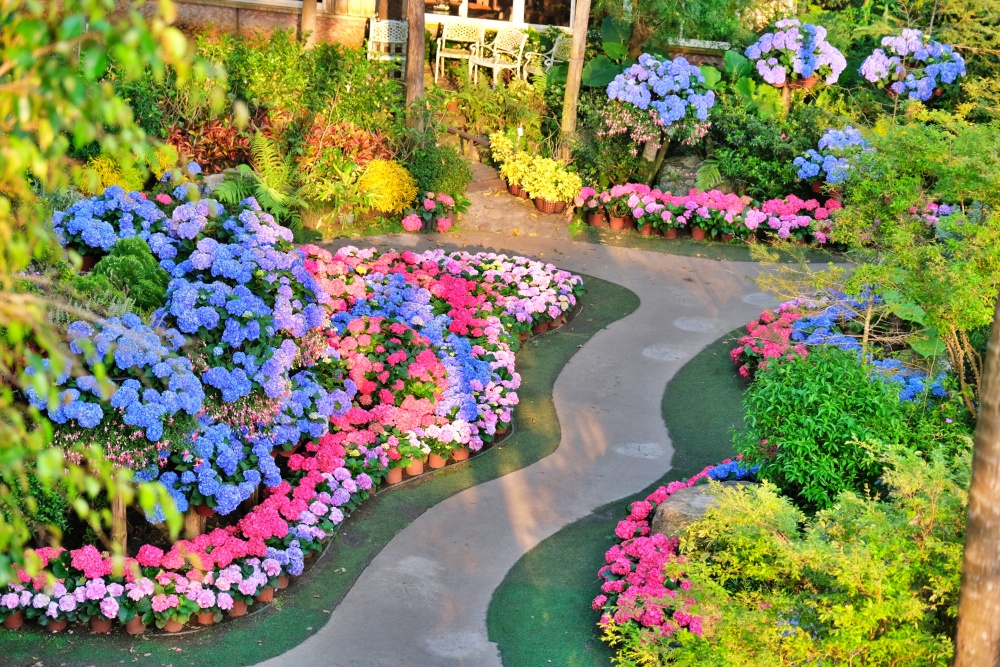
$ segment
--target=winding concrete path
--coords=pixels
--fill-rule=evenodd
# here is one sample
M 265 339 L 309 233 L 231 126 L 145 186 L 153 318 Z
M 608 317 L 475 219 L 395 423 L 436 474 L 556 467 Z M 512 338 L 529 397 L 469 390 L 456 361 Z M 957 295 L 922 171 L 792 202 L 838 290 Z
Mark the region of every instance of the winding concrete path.
M 602 505 L 647 487 L 670 469 L 673 448 L 659 409 L 663 393 L 672 375 L 707 344 L 754 317 L 771 301 L 751 281 L 759 267 L 751 263 L 723 262 L 529 236 L 508 237 L 472 232 L 435 237 L 400 236 L 367 240 L 366 245 L 420 249 L 436 246 L 515 252 L 620 284 L 636 293 L 642 301 L 637 311 L 594 335 L 563 368 L 554 387 L 554 400 L 562 431 L 560 446 L 552 455 L 524 469 L 460 492 L 424 513 L 400 533 L 373 560 L 323 628 L 295 649 L 263 664 L 297 667 L 500 667 L 498 648 L 487 639 L 486 617 L 492 594 L 518 559 L 544 539 Z

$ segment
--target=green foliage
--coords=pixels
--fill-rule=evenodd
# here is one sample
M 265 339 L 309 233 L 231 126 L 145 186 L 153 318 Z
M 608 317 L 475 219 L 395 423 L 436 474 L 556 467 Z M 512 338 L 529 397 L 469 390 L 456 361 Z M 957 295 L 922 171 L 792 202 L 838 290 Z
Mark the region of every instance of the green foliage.
M 464 194 L 472 179 L 471 169 L 467 161 L 463 159 L 452 146 L 428 144 L 415 149 L 410 159 L 405 165 L 416 181 L 418 192 L 443 192 L 456 198 Z
M 738 446 L 749 461 L 761 464 L 761 476 L 778 486 L 783 492 L 805 508 L 826 508 L 844 491 L 859 491 L 874 483 L 880 471 L 878 452 L 860 447 L 858 440 L 886 445 L 909 441 L 910 426 L 895 387 L 870 378 L 868 369 L 851 353 L 824 346 L 815 349 L 806 357 L 770 365 L 756 379 L 744 396 L 746 432 L 738 438 Z
M 145 311 L 151 311 L 163 305 L 170 276 L 159 264 L 144 240 L 137 238 L 121 239 L 114 247 L 109 254 L 101 259 L 91 272 L 94 279 L 105 278 L 110 286 L 122 292 L 132 299 L 137 307 Z M 88 282 L 89 276 L 79 277 L 80 283 L 74 285 L 82 292 L 96 293 Z
M 928 461 L 912 453 L 896 450 L 887 453 L 882 481 L 888 497 L 883 501 L 844 492 L 833 506 L 808 520 L 770 485 L 721 490 L 706 517 L 689 525 L 681 539 L 681 551 L 690 558 L 686 565 L 702 615 L 714 619 L 703 638 L 678 632 L 679 643 L 658 650 L 675 665 L 773 665 L 784 664 L 947 665 L 950 661 L 959 587 L 971 456 L 967 450 L 952 458 L 936 455 Z

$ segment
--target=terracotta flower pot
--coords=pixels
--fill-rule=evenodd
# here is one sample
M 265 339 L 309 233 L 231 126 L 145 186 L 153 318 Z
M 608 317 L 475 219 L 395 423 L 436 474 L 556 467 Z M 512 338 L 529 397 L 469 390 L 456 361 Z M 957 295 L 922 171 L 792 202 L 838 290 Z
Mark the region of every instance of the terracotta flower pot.
M 823 181 L 818 179 L 811 182 L 810 187 L 813 192 L 818 194 L 823 192 Z
M 48 631 L 53 633 L 57 633 L 62 631 L 66 629 L 68 622 L 66 619 L 60 619 L 58 620 L 54 620 L 50 622 L 45 626 Z
M 461 447 L 452 451 L 451 455 L 454 461 L 458 462 L 467 460 L 470 455 L 470 450 L 466 447 Z
M 555 214 L 562 213 L 566 206 L 566 202 L 558 201 L 556 202 L 550 201 L 540 197 L 534 197 L 534 203 L 536 208 L 540 213 L 547 214 Z
M 438 469 L 443 468 L 446 464 L 446 459 L 439 455 L 433 453 L 429 455 L 428 463 L 428 467 L 432 469 Z
M 789 82 L 788 87 L 795 89 L 800 88 L 809 89 L 813 88 L 819 81 L 819 76 L 814 75 L 801 80 Z
M 146 625 L 143 621 L 141 616 L 137 615 L 125 624 L 125 631 L 131 635 L 136 635 L 144 633 L 146 629 Z
M 609 216 L 609 226 L 612 231 L 624 231 L 626 227 L 624 217 L 619 217 Z
M 678 235 L 678 231 L 676 227 L 672 227 L 665 230 L 664 234 L 664 238 L 671 239 L 676 239 Z
M 82 260 L 81 273 L 89 273 L 103 257 L 105 255 L 90 254 L 82 256 Z
M 651 225 L 647 224 L 643 224 L 639 229 L 640 236 L 652 236 L 652 229 Z
M 90 618 L 90 628 L 92 632 L 99 634 L 108 634 L 111 630 L 112 624 L 111 620 L 98 615 Z
M 234 600 L 232 609 L 228 613 L 230 617 L 239 617 L 245 615 L 247 612 L 247 603 L 242 600 Z
M 422 460 L 415 460 L 406 467 L 405 471 L 408 475 L 412 477 L 417 476 L 423 473 L 424 469 Z
M 536 323 L 535 323 L 532 330 L 534 334 L 538 334 L 545 333 L 549 328 L 549 320 L 542 320 Z
M 197 515 L 203 517 L 209 517 L 215 514 L 215 509 L 206 504 L 200 504 L 194 506 L 194 510 Z
M 518 335 L 520 342 L 524 342 L 528 340 L 531 336 L 531 332 L 529 331 L 521 331 Z
M 706 235 L 706 230 L 698 227 L 691 227 L 691 236 L 693 240 L 700 241 L 704 240 Z
M 197 620 L 199 624 L 204 626 L 211 625 L 215 623 L 215 615 L 213 611 L 202 611 L 197 614 Z
M 297 444 L 290 449 L 286 449 L 280 448 L 276 450 L 279 455 L 286 458 L 289 458 L 297 452 L 301 444 Z
M 275 588 L 271 587 L 267 587 L 260 591 L 255 597 L 256 601 L 263 604 L 270 603 L 273 599 Z
M 723 234 L 720 240 L 721 242 L 726 243 L 727 243 L 733 240 L 734 236 L 732 233 L 726 233 L 728 234 Z
M 446 109 L 450 113 L 457 114 L 459 111 L 459 102 L 457 100 L 448 102 Z
M 290 579 L 288 575 L 281 575 L 278 580 L 278 584 L 277 586 L 278 590 L 282 590 L 286 589 L 289 585 Z
M 3 620 L 3 627 L 9 630 L 16 630 L 23 626 L 24 620 L 22 611 L 19 610 L 9 615 Z
M 634 219 L 631 214 L 625 216 L 625 228 L 629 230 L 634 230 L 637 226 L 635 219 Z
M 179 621 L 175 619 L 168 619 L 165 623 L 162 629 L 168 633 L 174 633 L 178 632 L 182 630 L 185 625 Z
M 587 223 L 594 227 L 601 227 L 605 225 L 605 217 L 603 211 L 587 213 Z
M 515 196 L 520 197 L 522 192 L 522 188 L 518 185 L 514 184 L 508 184 L 508 191 L 511 195 Z
M 403 469 L 400 467 L 395 467 L 390 469 L 389 469 L 386 480 L 386 483 L 390 485 L 396 484 L 402 481 Z

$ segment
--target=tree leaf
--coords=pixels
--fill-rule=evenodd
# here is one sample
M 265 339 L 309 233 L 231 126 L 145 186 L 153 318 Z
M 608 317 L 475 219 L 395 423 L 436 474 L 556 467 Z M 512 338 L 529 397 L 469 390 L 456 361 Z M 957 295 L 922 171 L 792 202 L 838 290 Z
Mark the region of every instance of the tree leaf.
M 583 85 L 590 87 L 600 87 L 607 86 L 617 75 L 623 71 L 622 66 L 615 63 L 605 56 L 599 56 L 589 61 L 584 68 L 582 78 Z
M 604 51 L 608 58 L 615 61 L 619 61 L 627 57 L 628 53 L 628 48 L 624 43 L 615 41 L 607 41 L 603 43 Z
M 937 331 L 934 327 L 928 327 L 927 329 L 909 338 L 908 342 L 912 349 L 925 358 L 934 357 L 940 357 L 946 353 L 946 348 Z
M 714 67 L 707 65 L 703 65 L 699 68 L 702 75 L 705 79 L 705 87 L 712 90 L 716 89 L 722 77 L 721 73 Z
M 601 30 L 603 42 L 614 42 L 627 43 L 632 34 L 632 26 L 630 22 L 607 15 L 603 21 Z
M 749 76 L 753 70 L 749 60 L 741 54 L 735 51 L 727 50 L 724 55 L 724 60 L 723 73 L 729 81 L 736 81 L 743 77 Z

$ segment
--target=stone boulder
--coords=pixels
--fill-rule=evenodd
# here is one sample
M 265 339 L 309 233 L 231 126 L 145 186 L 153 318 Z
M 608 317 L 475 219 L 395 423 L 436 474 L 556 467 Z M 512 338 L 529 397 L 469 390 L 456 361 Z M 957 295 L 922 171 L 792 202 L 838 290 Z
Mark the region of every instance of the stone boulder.
M 703 517 L 709 508 L 714 504 L 715 498 L 712 492 L 712 484 L 699 484 L 692 487 L 681 489 L 669 497 L 661 504 L 657 508 L 651 523 L 651 532 L 669 536 L 678 534 L 690 523 Z M 747 481 L 723 481 L 722 486 L 726 488 L 733 488 L 740 487 L 754 483 Z

